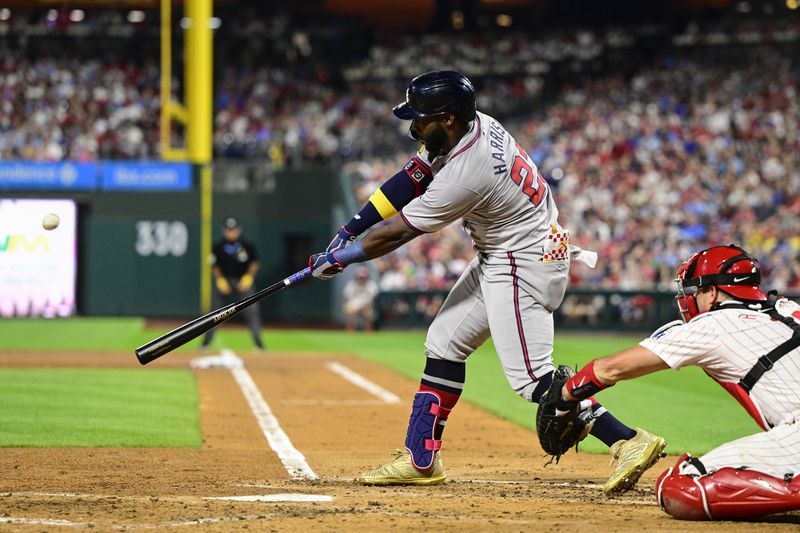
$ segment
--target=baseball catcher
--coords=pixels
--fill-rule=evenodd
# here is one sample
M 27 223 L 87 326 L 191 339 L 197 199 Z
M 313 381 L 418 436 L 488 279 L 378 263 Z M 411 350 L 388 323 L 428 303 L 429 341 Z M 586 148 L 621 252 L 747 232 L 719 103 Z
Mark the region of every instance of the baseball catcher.
M 591 408 L 591 401 L 579 402 L 575 400 L 563 400 L 561 392 L 562 388 L 575 373 L 572 369 L 564 365 L 560 365 L 553 373 L 551 386 L 543 394 L 540 399 L 536 417 L 536 428 L 542 449 L 558 463 L 560 457 L 588 435 L 592 427 L 595 416 Z
M 764 431 L 728 442 L 697 458 L 685 453 L 656 481 L 656 498 L 663 510 L 676 518 L 690 520 L 727 520 L 800 510 L 800 349 L 800 305 L 774 293 L 761 290 L 761 270 L 757 259 L 736 245 L 710 247 L 694 254 L 679 267 L 676 281 L 678 286 L 677 303 L 683 320 L 666 324 L 638 345 L 607 357 L 593 360 L 568 380 L 556 396 L 567 401 L 580 401 L 592 397 L 621 380 L 631 379 L 665 369 L 698 366 L 735 398 Z M 638 464 L 637 468 L 644 469 L 648 464 Z

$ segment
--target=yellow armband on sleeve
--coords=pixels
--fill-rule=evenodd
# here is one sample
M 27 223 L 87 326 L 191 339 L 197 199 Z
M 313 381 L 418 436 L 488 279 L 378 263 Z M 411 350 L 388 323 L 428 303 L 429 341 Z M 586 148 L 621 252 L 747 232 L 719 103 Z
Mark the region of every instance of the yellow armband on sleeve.
M 382 219 L 386 220 L 394 217 L 397 213 L 397 211 L 381 189 L 379 188 L 370 196 L 369 200 L 378 212 Z

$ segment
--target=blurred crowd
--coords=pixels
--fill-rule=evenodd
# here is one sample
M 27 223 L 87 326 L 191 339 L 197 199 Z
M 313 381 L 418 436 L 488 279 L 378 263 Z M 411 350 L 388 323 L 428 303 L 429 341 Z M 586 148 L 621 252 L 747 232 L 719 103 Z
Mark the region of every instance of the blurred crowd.
M 800 212 L 800 103 L 797 92 L 800 79 L 797 60 L 770 48 L 684 55 L 679 58 L 664 58 L 626 78 L 614 75 L 568 86 L 542 113 L 506 123 L 521 145 L 528 148 L 555 193 L 562 224 L 571 230 L 574 244 L 600 252 L 601 262 L 594 271 L 577 264 L 572 267 L 572 285 L 611 288 L 673 290 L 673 277 L 680 260 L 710 243 L 740 243 L 761 259 L 767 286 L 783 291 L 800 289 L 800 234 L 797 223 Z M 383 290 L 445 286 L 473 254 L 468 248 L 453 244 L 465 241 L 457 227 L 439 236 L 416 239 L 416 246 L 378 263 Z M 349 163 L 345 168 L 357 179 L 359 199 L 365 199 L 372 190 L 399 168 L 412 147 L 404 155 Z
M 32 60 L 10 51 L 0 54 L 0 159 L 25 159 L 42 161 L 116 159 L 157 159 L 159 107 L 158 83 L 160 70 L 155 62 L 140 65 L 93 59 L 46 56 Z
M 595 272 L 575 267 L 575 283 L 607 287 L 672 289 L 672 278 L 680 260 L 709 243 L 739 243 L 762 260 L 768 286 L 781 290 L 800 288 L 800 234 L 797 223 L 800 212 L 800 69 L 796 58 L 768 48 L 717 53 L 704 52 L 676 59 L 665 59 L 627 79 L 614 76 L 565 89 L 557 101 L 541 117 L 521 123 L 517 138 L 523 146 L 531 147 L 533 158 L 553 183 L 564 226 L 571 227 L 576 245 L 599 251 L 604 260 Z
M 501 119 L 532 156 L 554 191 L 564 226 L 571 230 L 574 244 L 600 252 L 601 262 L 596 270 L 573 266 L 573 286 L 670 290 L 678 260 L 709 243 L 738 242 L 762 259 L 768 286 L 781 290 L 800 289 L 800 160 L 800 105 L 798 101 L 800 25 L 794 20 L 773 18 L 767 23 L 740 23 L 735 26 L 691 24 L 679 31 L 653 25 L 631 28 L 554 30 L 546 32 L 456 33 L 378 38 L 352 22 L 321 17 L 304 24 L 279 14 L 266 20 L 246 15 L 222 19 L 217 32 L 214 108 L 214 151 L 217 158 L 257 158 L 275 165 L 338 164 L 352 178 L 359 204 L 405 163 L 415 146 L 405 138 L 407 126 L 390 115 L 411 76 L 433 68 L 457 68 L 474 79 L 480 109 Z M 157 24 L 93 16 L 77 22 L 65 19 L 61 10 L 35 20 L 5 19 L 0 14 L 0 159 L 72 160 L 159 158 L 159 73 L 156 53 L 134 53 L 127 44 L 132 35 L 141 37 L 141 50 L 157 51 Z M 475 254 L 460 228 L 456 225 L 438 234 L 419 238 L 376 264 L 381 290 L 448 289 Z M 172 84 L 173 95 L 182 93 L 177 77 Z

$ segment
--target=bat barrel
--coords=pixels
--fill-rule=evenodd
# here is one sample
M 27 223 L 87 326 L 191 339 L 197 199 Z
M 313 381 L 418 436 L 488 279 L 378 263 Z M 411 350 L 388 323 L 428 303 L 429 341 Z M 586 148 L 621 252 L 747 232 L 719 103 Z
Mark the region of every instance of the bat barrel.
M 198 318 L 173 330 L 166 334 L 136 349 L 135 354 L 141 365 L 144 365 L 196 338 L 231 316 L 236 313 L 235 308 L 236 304 L 231 305 Z M 214 321 L 215 315 L 221 314 L 226 312 L 225 318 Z M 232 307 L 235 309 L 231 312 Z
M 306 268 L 242 300 L 213 311 L 177 328 L 162 336 L 136 349 L 135 353 L 140 364 L 144 365 L 181 346 L 201 335 L 216 326 L 234 316 L 247 307 L 258 301 L 310 276 L 311 272 L 310 268 Z

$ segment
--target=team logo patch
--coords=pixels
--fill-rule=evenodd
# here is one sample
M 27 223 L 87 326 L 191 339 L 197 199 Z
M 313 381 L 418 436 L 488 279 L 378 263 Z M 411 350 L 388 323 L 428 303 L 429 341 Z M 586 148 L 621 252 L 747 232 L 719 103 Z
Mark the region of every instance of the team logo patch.
M 424 179 L 425 175 L 425 174 L 421 169 L 417 168 L 411 175 L 412 178 L 418 182 L 419 182 Z
M 543 247 L 543 257 L 539 260 L 543 262 L 560 261 L 569 261 L 569 231 L 559 228 L 556 224 L 551 224 L 551 232 L 546 237 L 545 245 Z
M 651 337 L 655 340 L 661 339 L 663 337 L 668 334 L 669 330 L 661 330 L 663 331 L 658 331 L 654 333 Z
M 654 332 L 651 336 L 652 339 L 656 340 L 660 339 L 671 332 L 672 328 L 683 325 L 684 324 L 682 320 L 674 320 L 662 326 Z

